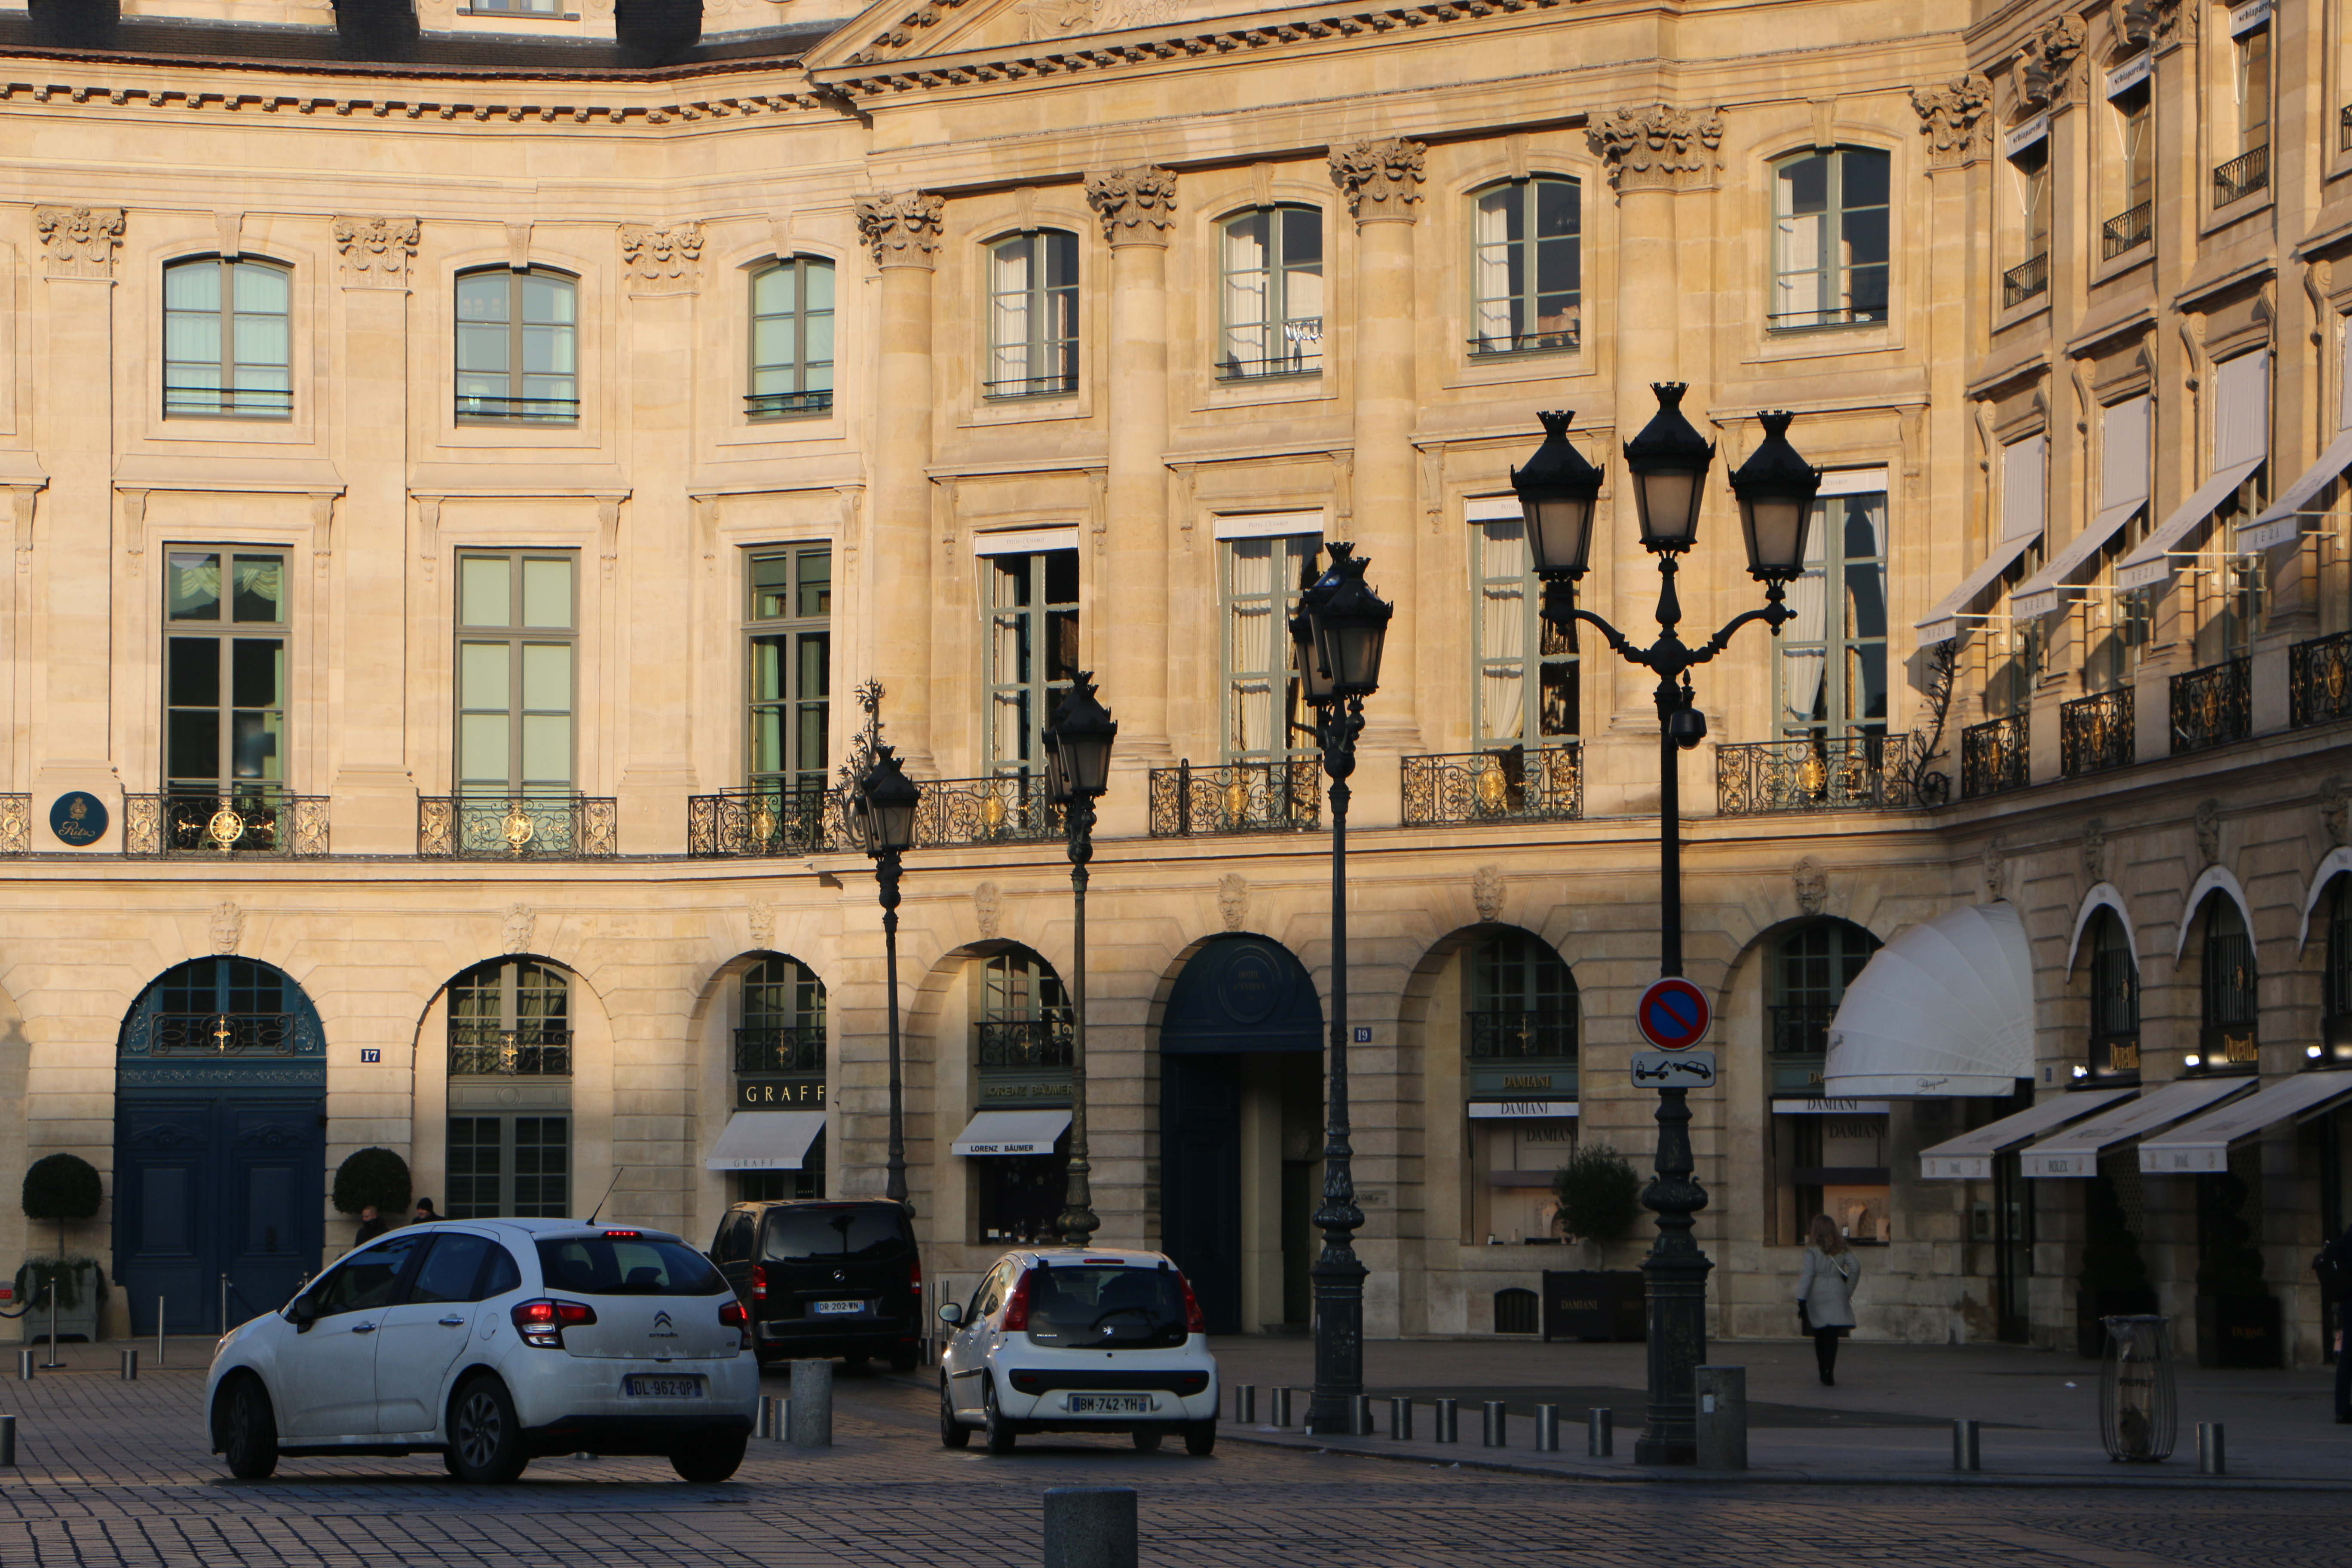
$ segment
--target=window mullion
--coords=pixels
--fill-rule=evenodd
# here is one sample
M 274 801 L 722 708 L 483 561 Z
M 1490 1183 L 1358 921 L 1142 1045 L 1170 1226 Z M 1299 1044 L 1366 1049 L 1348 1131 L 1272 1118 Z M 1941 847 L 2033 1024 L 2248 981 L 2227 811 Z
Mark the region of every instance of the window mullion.
M 509 417 L 523 414 L 525 334 L 522 318 L 524 297 L 518 274 L 509 270 L 506 279 L 509 338 Z
M 1519 182 L 1518 199 L 1521 211 L 1519 250 L 1519 289 L 1513 302 L 1514 329 L 1520 344 L 1531 342 L 1536 329 L 1538 253 L 1537 182 L 1531 178 Z

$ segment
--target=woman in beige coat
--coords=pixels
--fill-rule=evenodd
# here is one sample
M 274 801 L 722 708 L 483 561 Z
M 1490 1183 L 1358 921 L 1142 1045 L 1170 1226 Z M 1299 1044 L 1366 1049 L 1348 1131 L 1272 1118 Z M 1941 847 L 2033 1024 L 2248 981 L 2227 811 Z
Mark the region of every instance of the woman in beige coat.
M 1801 1325 L 1814 1340 L 1820 1381 L 1833 1387 L 1838 1342 L 1855 1324 L 1851 1295 L 1861 1276 L 1860 1259 L 1829 1215 L 1819 1214 L 1810 1225 L 1802 1272 L 1796 1291 Z

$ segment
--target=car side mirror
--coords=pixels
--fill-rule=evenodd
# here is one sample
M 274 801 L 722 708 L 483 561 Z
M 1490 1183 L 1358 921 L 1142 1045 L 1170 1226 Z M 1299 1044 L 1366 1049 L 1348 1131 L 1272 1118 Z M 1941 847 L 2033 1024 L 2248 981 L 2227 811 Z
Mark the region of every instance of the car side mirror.
M 288 1306 L 285 1312 L 289 1320 L 294 1323 L 299 1332 L 307 1332 L 316 1321 L 315 1309 L 305 1300 L 298 1299 Z
M 952 1301 L 941 1303 L 938 1310 L 938 1317 L 943 1321 L 951 1325 L 957 1325 L 962 1321 L 963 1312 L 961 1305 Z

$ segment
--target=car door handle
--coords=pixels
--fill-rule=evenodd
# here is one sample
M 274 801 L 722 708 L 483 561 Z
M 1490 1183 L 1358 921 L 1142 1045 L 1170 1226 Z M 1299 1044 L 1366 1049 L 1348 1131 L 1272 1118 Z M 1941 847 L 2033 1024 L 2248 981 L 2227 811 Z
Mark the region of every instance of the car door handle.
M 353 1326 L 350 1331 L 354 1335 L 373 1333 L 378 1326 L 371 1322 L 363 1322 Z
M 437 1321 L 441 1326 L 452 1326 L 464 1327 L 467 1321 L 465 1318 L 457 1316 L 447 1316 Z

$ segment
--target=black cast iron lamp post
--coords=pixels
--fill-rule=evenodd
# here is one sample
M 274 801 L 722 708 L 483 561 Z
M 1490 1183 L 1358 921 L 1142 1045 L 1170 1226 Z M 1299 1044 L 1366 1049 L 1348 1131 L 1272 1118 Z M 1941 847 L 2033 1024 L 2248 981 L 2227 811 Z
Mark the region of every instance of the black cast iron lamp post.
M 1071 1073 L 1072 1114 L 1065 1208 L 1056 1224 L 1068 1246 L 1084 1248 L 1100 1223 L 1091 1205 L 1086 1059 L 1087 972 L 1086 900 L 1097 802 L 1107 790 L 1110 752 L 1118 726 L 1097 699 L 1090 672 L 1079 671 L 1043 735 L 1048 754 L 1047 792 L 1049 802 L 1065 811 L 1075 909 Z
M 908 1201 L 906 1171 L 897 940 L 902 854 L 913 845 L 919 793 L 889 746 L 877 743 L 866 770 L 856 778 L 850 805 L 852 828 L 862 848 L 875 860 L 885 936 L 887 1014 L 887 1072 L 888 1123 L 886 1197 L 903 1205 Z
M 1301 595 L 1301 608 L 1290 624 L 1303 695 L 1315 706 L 1317 740 L 1329 778 L 1333 826 L 1332 915 L 1332 997 L 1328 1077 L 1327 1137 L 1322 1201 L 1312 1221 L 1324 1234 L 1324 1247 L 1309 1270 L 1315 1293 L 1315 1375 L 1306 1426 L 1309 1434 L 1353 1434 L 1358 1396 L 1362 1394 L 1363 1267 L 1352 1250 L 1352 1233 L 1363 1224 L 1352 1181 L 1348 1080 L 1349 1034 L 1346 900 L 1346 826 L 1357 740 L 1363 727 L 1363 703 L 1377 689 L 1387 626 L 1394 612 L 1364 581 L 1367 563 L 1354 556 L 1351 543 L 1332 542 L 1330 567 Z
M 1794 614 L 1784 603 L 1786 584 L 1803 572 L 1805 535 L 1821 477 L 1786 441 L 1789 413 L 1760 414 L 1767 438 L 1729 479 L 1738 501 L 1751 575 L 1766 584 L 1766 605 L 1738 615 L 1696 648 L 1683 643 L 1676 629 L 1681 615 L 1675 582 L 1680 554 L 1693 545 L 1713 450 L 1679 412 L 1684 384 L 1654 384 L 1660 409 L 1626 449 L 1643 543 L 1657 558 L 1663 585 L 1655 614 L 1660 635 L 1647 648 L 1636 647 L 1603 618 L 1573 605 L 1573 585 L 1585 571 L 1599 470 L 1574 455 L 1565 437 L 1570 414 L 1544 414 L 1547 438 L 1533 460 L 1512 476 L 1528 521 L 1531 552 L 1546 584 L 1544 614 L 1568 636 L 1580 619 L 1596 627 L 1619 657 L 1658 676 L 1655 700 L 1661 725 L 1661 975 L 1683 974 L 1677 752 L 1695 748 L 1706 734 L 1705 716 L 1693 706 L 1689 670 L 1721 654 L 1740 626 L 1760 619 L 1775 634 Z M 1704 1361 L 1706 1283 L 1712 1266 L 1691 1234 L 1708 1196 L 1694 1174 L 1686 1087 L 1660 1088 L 1654 1175 L 1641 1198 L 1656 1214 L 1657 1239 L 1643 1264 L 1648 1304 L 1648 1402 L 1646 1429 L 1636 1448 L 1637 1463 L 1678 1465 L 1696 1462 L 1695 1369 Z

